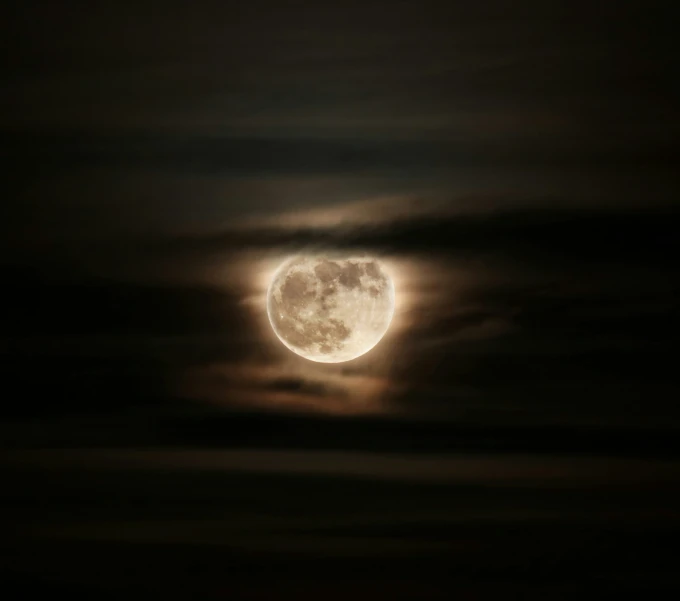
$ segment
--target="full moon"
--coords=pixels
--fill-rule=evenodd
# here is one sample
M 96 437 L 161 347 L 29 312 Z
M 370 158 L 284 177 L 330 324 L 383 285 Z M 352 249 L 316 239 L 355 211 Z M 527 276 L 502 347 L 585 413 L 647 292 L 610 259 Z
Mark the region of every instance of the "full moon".
M 309 360 L 326 363 L 344 362 L 357 358 L 372 349 L 386 333 L 394 314 L 395 296 L 393 283 L 377 260 L 363 257 L 339 259 L 320 257 L 296 257 L 285 262 L 275 273 L 267 292 L 267 313 L 274 332 L 288 349 Z

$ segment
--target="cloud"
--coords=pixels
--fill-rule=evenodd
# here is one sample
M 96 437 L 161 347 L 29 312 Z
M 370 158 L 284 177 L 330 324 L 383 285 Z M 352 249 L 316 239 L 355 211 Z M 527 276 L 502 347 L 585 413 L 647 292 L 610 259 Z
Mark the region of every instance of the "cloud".
M 652 209 L 630 208 L 619 210 L 556 207 L 543 207 L 458 213 L 445 210 L 414 211 L 414 216 L 403 215 L 392 218 L 377 217 L 370 223 L 341 222 L 330 227 L 292 226 L 290 219 L 282 219 L 282 225 L 240 227 L 204 234 L 181 236 L 157 241 L 157 252 L 194 253 L 198 255 L 252 249 L 292 251 L 301 250 L 369 250 L 390 255 L 430 255 L 456 258 L 499 257 L 532 265 L 561 267 L 588 262 L 626 263 L 631 266 L 650 263 L 667 267 L 678 246 L 677 238 L 674 234 L 680 221 L 680 212 L 668 207 L 657 207 Z M 303 213 L 299 220 L 304 223 L 305 217 Z
M 352 371 L 341 365 L 320 365 L 303 360 L 287 359 L 271 362 L 261 362 L 245 359 L 239 362 L 218 362 L 196 367 L 184 372 L 179 385 L 180 393 L 189 398 L 219 407 L 246 410 L 257 408 L 271 411 L 308 412 L 320 414 L 357 415 L 379 414 L 389 410 L 386 401 L 390 394 L 399 389 L 399 385 L 388 377 L 374 374 L 367 370 Z
M 67 133 L 5 130 L 3 145 L 6 163 L 24 169 L 37 163 L 46 172 L 85 167 L 123 167 L 133 170 L 169 170 L 175 173 L 226 175 L 337 174 L 437 174 L 454 168 L 513 168 L 528 167 L 539 169 L 552 167 L 573 168 L 635 167 L 672 168 L 676 147 L 666 144 L 623 146 L 595 143 L 586 147 L 563 145 L 550 138 L 546 147 L 537 142 L 510 146 L 472 140 L 464 145 L 456 140 L 443 140 L 429 135 L 399 139 L 358 136 L 354 138 L 335 134 L 309 136 L 244 136 L 237 133 L 221 135 L 171 134 L 161 132 L 104 134 L 73 130 Z

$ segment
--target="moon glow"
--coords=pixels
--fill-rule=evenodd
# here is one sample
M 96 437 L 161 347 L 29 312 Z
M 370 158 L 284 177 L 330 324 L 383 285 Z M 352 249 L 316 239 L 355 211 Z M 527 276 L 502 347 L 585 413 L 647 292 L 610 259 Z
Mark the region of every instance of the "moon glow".
M 284 263 L 275 274 L 267 292 L 267 313 L 274 332 L 288 349 L 309 360 L 326 363 L 334 363 L 352 360 L 366 353 L 378 343 L 387 331 L 394 313 L 395 301 L 394 285 L 377 260 L 363 257 L 342 259 L 319 257 L 296 257 Z

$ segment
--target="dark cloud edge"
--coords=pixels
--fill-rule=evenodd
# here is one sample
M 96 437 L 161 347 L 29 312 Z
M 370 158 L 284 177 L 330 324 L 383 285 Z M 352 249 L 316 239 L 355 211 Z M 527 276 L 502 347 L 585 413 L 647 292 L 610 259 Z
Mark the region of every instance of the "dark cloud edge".
M 462 256 L 466 254 L 501 253 L 509 257 L 523 258 L 530 262 L 552 259 L 562 262 L 578 262 L 600 260 L 637 264 L 653 263 L 662 268 L 674 263 L 672 258 L 680 249 L 680 238 L 676 235 L 680 224 L 680 210 L 672 207 L 605 209 L 537 207 L 461 215 L 431 214 L 366 225 L 345 224 L 333 227 L 276 227 L 228 228 L 218 232 L 205 234 L 170 236 L 147 243 L 149 249 L 159 252 L 215 253 L 254 249 L 271 250 L 279 248 L 291 250 L 371 250 L 388 254 L 423 254 L 434 253 Z

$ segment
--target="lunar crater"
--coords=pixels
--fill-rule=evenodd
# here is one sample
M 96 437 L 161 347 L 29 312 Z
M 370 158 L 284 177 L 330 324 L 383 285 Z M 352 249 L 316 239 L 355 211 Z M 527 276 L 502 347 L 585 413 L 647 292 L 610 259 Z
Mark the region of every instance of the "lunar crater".
M 366 353 L 378 343 L 388 329 L 394 310 L 394 288 L 391 280 L 376 260 L 367 258 L 331 259 L 324 257 L 297 257 L 286 262 L 275 274 L 267 294 L 267 310 L 272 327 L 279 338 L 290 350 L 308 359 L 321 362 L 340 362 L 350 360 Z

